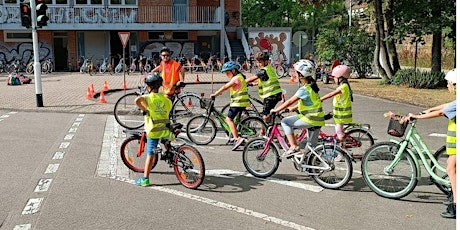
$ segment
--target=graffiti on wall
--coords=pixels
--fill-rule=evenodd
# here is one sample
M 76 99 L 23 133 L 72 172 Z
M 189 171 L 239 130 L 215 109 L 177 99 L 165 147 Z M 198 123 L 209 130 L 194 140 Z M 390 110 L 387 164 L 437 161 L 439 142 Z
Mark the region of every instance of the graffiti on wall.
M 0 41 L 0 60 L 8 64 L 13 62 L 17 60 L 21 61 L 26 64 L 33 60 L 33 46 L 31 42 L 16 43 L 10 46 Z M 45 42 L 39 42 L 39 58 L 40 62 L 49 59 L 54 60 L 51 46 Z
M 290 54 L 291 46 L 290 48 L 291 40 L 291 31 L 270 31 L 268 32 L 263 30 L 261 27 L 260 30 L 256 30 L 252 29 L 248 35 L 248 43 L 252 53 L 263 52 L 270 52 L 272 60 L 287 60 L 287 62 L 290 62 Z
M 183 56 L 187 58 L 192 58 L 194 55 L 194 43 L 192 42 L 186 42 L 182 43 L 178 42 L 163 42 L 165 43 L 148 41 L 149 42 L 142 43 L 140 46 L 140 52 L 144 54 L 147 57 L 152 57 L 152 58 L 159 53 L 162 48 L 166 46 L 167 47 L 172 51 L 172 57 L 176 57 Z

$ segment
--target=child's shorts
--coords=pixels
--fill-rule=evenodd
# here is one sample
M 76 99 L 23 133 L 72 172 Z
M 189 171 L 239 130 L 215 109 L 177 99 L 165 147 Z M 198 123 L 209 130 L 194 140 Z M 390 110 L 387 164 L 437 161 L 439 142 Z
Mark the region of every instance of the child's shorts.
M 146 149 L 147 153 L 148 156 L 152 156 L 154 153 L 154 151 L 157 146 L 159 142 L 159 139 L 154 139 L 147 137 Z
M 233 120 L 238 114 L 245 110 L 245 107 L 230 107 L 228 112 L 227 117 L 228 117 Z

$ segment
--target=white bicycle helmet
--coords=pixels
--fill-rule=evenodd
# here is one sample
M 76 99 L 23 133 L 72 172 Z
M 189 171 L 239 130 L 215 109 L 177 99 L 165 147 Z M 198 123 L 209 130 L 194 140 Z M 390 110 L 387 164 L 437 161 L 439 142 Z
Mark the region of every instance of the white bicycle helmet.
M 456 69 L 453 69 L 446 73 L 445 80 L 449 81 L 454 84 L 456 84 L 457 78 L 456 73 Z
M 301 59 L 293 65 L 294 69 L 298 72 L 304 77 L 313 77 L 315 74 L 315 65 L 312 61 L 303 59 Z

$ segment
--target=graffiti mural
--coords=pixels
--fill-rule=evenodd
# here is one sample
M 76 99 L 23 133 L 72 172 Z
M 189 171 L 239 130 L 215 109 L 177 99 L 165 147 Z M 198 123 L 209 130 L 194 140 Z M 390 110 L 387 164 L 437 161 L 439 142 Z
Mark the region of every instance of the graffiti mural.
M 26 64 L 33 60 L 33 47 L 32 43 L 28 42 L 16 43 L 10 46 L 0 41 L 0 60 L 5 63 L 9 64 L 16 60 L 21 61 Z M 39 42 L 39 58 L 40 62 L 45 60 L 50 59 L 54 61 L 52 49 L 48 43 L 44 42 Z
M 142 53 L 147 57 L 154 57 L 154 55 L 159 54 L 160 50 L 165 46 L 169 48 L 172 52 L 172 57 L 175 57 L 184 56 L 187 58 L 192 58 L 194 55 L 194 43 L 192 42 L 182 42 L 184 43 L 176 42 L 164 42 L 166 43 L 148 41 L 144 43 L 140 44 L 140 53 Z
M 277 29 L 267 28 L 248 28 L 248 43 L 252 53 L 261 52 L 270 52 L 272 60 L 287 60 L 287 62 L 290 62 L 291 38 L 291 28 L 281 28 Z

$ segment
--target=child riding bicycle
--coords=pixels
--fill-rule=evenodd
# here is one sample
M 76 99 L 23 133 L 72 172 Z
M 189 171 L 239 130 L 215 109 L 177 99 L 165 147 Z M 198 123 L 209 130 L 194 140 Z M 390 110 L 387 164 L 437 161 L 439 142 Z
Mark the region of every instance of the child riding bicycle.
M 146 147 L 147 155 L 144 168 L 144 176 L 135 180 L 135 184 L 143 186 L 148 186 L 150 183 L 149 179 L 150 169 L 152 168 L 154 151 L 160 139 L 170 136 L 169 123 L 169 114 L 172 108 L 172 104 L 171 100 L 163 94 L 158 92 L 162 84 L 163 80 L 159 73 L 151 73 L 145 78 L 145 82 L 149 94 L 137 97 L 135 100 L 136 105 L 145 113 L 144 120 L 145 118 L 145 123 L 144 127 L 147 134 L 147 143 Z
M 313 78 L 315 74 L 315 66 L 310 60 L 301 60 L 293 65 L 299 80 L 302 85 L 292 97 L 276 108 L 271 110 L 271 112 L 276 113 L 284 110 L 293 104 L 297 102 L 296 106 L 289 108 L 292 111 L 298 109 L 300 114 L 286 117 L 281 120 L 281 125 L 289 142 L 290 148 L 280 156 L 283 157 L 288 157 L 293 155 L 300 151 L 300 148 L 295 138 L 293 128 L 305 128 L 309 129 L 308 135 L 309 135 L 308 139 L 311 146 L 316 146 L 320 129 L 320 127 L 325 126 L 324 113 L 322 109 L 322 105 L 319 94 L 319 88 Z
M 223 91 L 230 89 L 230 107 L 227 116 L 225 120 L 229 126 L 232 134 L 235 141 L 231 151 L 235 150 L 244 142 L 244 138 L 238 136 L 238 132 L 235 124 L 233 120 L 236 116 L 244 110 L 249 104 L 249 98 L 247 86 L 244 75 L 239 72 L 239 67 L 234 61 L 230 61 L 225 63 L 222 67 L 221 72 L 225 73 L 228 78 L 231 80 L 214 93 L 210 95 L 212 97 L 221 95 Z

